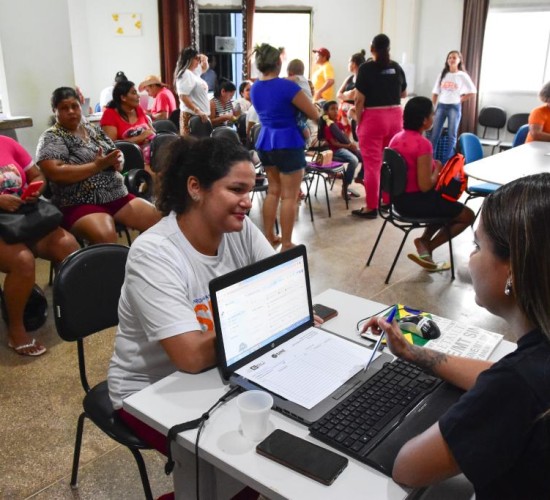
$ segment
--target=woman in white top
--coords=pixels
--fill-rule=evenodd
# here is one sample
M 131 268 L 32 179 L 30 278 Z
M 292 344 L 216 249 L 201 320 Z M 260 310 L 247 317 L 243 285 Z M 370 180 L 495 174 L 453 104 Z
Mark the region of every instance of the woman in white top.
M 180 131 L 181 135 L 189 135 L 189 120 L 195 115 L 200 117 L 203 122 L 207 121 L 210 114 L 210 104 L 208 96 L 208 84 L 199 76 L 208 69 L 207 57 L 190 47 L 182 49 L 178 59 L 174 75 L 176 90 L 180 100 Z
M 255 172 L 247 149 L 226 139 L 208 138 L 197 140 L 186 136 L 170 144 L 165 157 L 157 203 L 164 216 L 161 221 L 136 239 L 130 248 L 119 306 L 119 322 L 108 377 L 109 395 L 121 418 L 143 439 L 161 452 L 166 453 L 166 438 L 122 411 L 122 400 L 177 370 L 195 374 L 216 365 L 215 335 L 208 285 L 212 279 L 272 255 L 274 250 L 258 228 L 245 216 L 251 207 L 250 195 L 255 183 Z
M 469 75 L 465 72 L 462 54 L 458 51 L 454 50 L 448 53 L 444 68 L 441 74 L 438 78 L 435 84 L 432 95 L 432 101 L 435 106 L 437 104 L 430 138 L 435 152 L 446 118 L 448 121 L 448 131 L 449 145 L 446 156 L 440 160 L 444 163 L 453 155 L 457 140 L 457 135 L 462 113 L 462 103 L 476 94 L 476 88 Z

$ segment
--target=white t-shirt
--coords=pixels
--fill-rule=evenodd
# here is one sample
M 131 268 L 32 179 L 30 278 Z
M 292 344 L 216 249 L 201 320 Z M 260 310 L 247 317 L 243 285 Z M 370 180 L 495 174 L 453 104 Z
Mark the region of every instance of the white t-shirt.
M 172 373 L 176 370 L 159 341 L 185 332 L 214 329 L 208 284 L 212 279 L 272 255 L 274 250 L 258 228 L 246 217 L 242 232 L 225 233 L 216 256 L 207 256 L 200 253 L 189 243 L 178 226 L 175 213 L 171 213 L 146 232 L 139 236 L 131 246 L 126 267 L 126 273 L 118 308 L 119 318 L 114 351 L 110 364 L 108 378 L 109 394 L 115 409 L 121 408 L 123 399 Z
M 112 95 L 114 87 L 114 85 L 105 88 L 101 91 L 100 95 L 99 102 L 101 109 L 102 109 L 107 106 L 107 105 L 112 99 Z
M 246 100 L 244 97 L 240 97 L 236 99 L 234 107 L 235 109 L 239 109 L 241 113 L 247 113 L 252 104 L 251 101 Z
M 183 74 L 176 80 L 176 88 L 178 96 L 181 95 L 187 95 L 200 110 L 210 116 L 210 104 L 208 96 L 208 85 L 200 76 L 189 70 L 185 70 Z M 187 107 L 184 102 L 180 98 L 180 111 L 196 114 L 193 110 Z
M 309 81 L 302 75 L 295 75 L 294 78 L 295 83 L 297 83 L 307 96 L 310 99 L 314 98 L 313 97 L 311 91 L 311 86 L 310 88 Z
M 258 123 L 260 123 L 259 117 L 253 105 L 251 105 L 247 111 L 246 122 L 247 131 L 248 129 L 249 123 L 252 122 L 253 124 Z
M 442 104 L 459 104 L 461 95 L 475 93 L 477 92 L 476 88 L 469 75 L 463 71 L 458 71 L 455 73 L 448 72 L 440 82 L 440 75 L 436 80 L 432 94 L 438 94 L 438 102 Z

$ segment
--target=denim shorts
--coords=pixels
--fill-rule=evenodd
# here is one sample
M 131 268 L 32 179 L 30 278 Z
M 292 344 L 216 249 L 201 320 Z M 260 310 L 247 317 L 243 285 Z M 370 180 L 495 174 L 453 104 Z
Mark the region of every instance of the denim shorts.
M 258 154 L 264 168 L 274 166 L 283 174 L 289 174 L 305 168 L 306 166 L 305 153 L 304 149 L 300 148 L 298 149 L 281 149 L 269 151 L 258 150 Z

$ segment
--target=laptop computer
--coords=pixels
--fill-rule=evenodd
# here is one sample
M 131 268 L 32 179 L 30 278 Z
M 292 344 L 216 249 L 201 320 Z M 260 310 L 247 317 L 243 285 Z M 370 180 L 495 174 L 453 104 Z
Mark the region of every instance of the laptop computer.
M 321 333 L 340 343 L 327 357 L 346 364 L 347 358 L 338 355 L 341 349 L 346 350 L 349 344 L 365 352 L 363 368 L 351 371 L 352 375 L 344 380 L 328 394 L 311 406 L 300 404 L 291 397 L 281 395 L 278 384 L 266 386 L 254 376 L 256 371 L 268 367 L 266 379 L 271 382 L 279 376 L 285 378 L 285 367 L 275 363 L 288 356 L 318 330 L 314 325 L 306 249 L 301 245 L 290 250 L 273 256 L 210 281 L 210 294 L 217 339 L 218 364 L 222 377 L 232 385 L 241 387 L 245 390 L 257 389 L 270 391 L 274 400 L 274 409 L 308 426 L 319 422 L 340 404 L 347 405 L 348 396 L 356 396 L 370 378 L 383 373 L 383 365 L 394 360 L 393 356 L 383 353 L 371 361 L 372 351 L 357 343 L 326 331 Z M 404 443 L 430 426 L 459 398 L 462 392 L 451 385 L 437 381 L 433 391 L 414 402 L 414 406 L 393 417 L 376 438 L 376 446 L 362 456 L 312 430 L 314 436 L 389 475 L 398 451 Z M 302 387 L 305 382 L 304 368 L 292 381 L 300 397 L 311 389 Z M 330 374 L 331 366 L 322 367 Z M 314 364 L 307 361 L 300 368 Z M 327 377 L 319 383 L 326 383 Z M 320 378 L 325 374 L 316 373 Z
M 329 394 L 310 408 L 305 407 L 269 388 L 252 381 L 243 373 L 256 371 L 257 362 L 277 358 L 282 351 L 287 356 L 290 351 L 315 331 L 308 269 L 306 249 L 302 244 L 292 249 L 216 278 L 210 282 L 210 294 L 217 337 L 217 348 L 218 364 L 222 377 L 233 385 L 241 386 L 244 390 L 257 389 L 268 390 L 274 396 L 274 409 L 307 425 L 317 420 L 343 400 L 352 390 L 366 380 L 387 361 L 391 361 L 393 357 L 387 354 L 380 354 L 370 366 L 368 371 L 362 370 L 372 353 L 362 345 L 329 332 L 321 332 L 331 341 L 335 341 L 342 350 L 349 348 L 364 351 L 365 361 L 362 368 L 340 384 Z M 304 383 L 305 375 L 300 371 L 300 383 Z M 273 368 L 282 373 L 280 366 Z

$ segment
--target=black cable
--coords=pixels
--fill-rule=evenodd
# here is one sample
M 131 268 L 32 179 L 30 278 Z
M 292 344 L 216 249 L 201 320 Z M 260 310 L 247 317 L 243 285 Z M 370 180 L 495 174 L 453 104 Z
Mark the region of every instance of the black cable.
M 167 447 L 168 459 L 165 465 L 165 472 L 167 476 L 172 472 L 175 464 L 172 455 L 171 446 L 171 442 L 176 439 L 177 434 L 186 430 L 198 428 L 195 446 L 196 474 L 196 498 L 199 500 L 199 450 L 198 446 L 201 432 L 206 422 L 210 417 L 210 415 L 216 408 L 229 400 L 237 394 L 241 390 L 240 387 L 234 387 L 221 397 L 204 413 L 199 418 L 180 424 L 175 425 L 169 429 L 167 437 Z
M 357 322 L 356 326 L 356 330 L 359 332 L 362 323 L 366 321 L 375 316 L 377 316 L 384 312 L 388 311 L 389 310 L 395 306 L 395 303 L 394 305 L 388 306 L 381 310 L 367 317 L 361 319 Z

